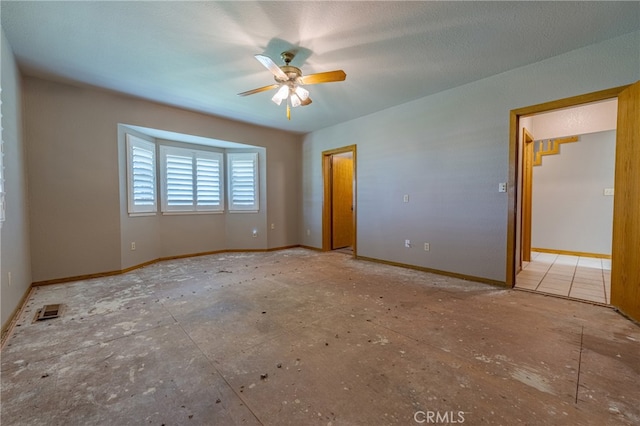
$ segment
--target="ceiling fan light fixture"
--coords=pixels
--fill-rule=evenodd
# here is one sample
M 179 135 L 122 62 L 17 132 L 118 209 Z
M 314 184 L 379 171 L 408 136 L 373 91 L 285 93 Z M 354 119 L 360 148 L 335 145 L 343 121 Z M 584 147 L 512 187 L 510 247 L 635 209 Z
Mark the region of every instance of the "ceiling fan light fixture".
M 299 96 L 297 94 L 293 93 L 292 93 L 290 97 L 291 99 L 291 104 L 293 108 L 297 107 L 301 105 L 301 100 Z
M 282 85 L 280 88 L 272 98 L 271 100 L 278 105 L 280 105 L 284 99 L 286 99 L 289 94 L 289 87 L 286 85 Z
M 346 73 L 342 70 L 337 70 L 312 74 L 303 77 L 302 72 L 299 68 L 290 64 L 296 53 L 288 50 L 280 55 L 285 63 L 285 66 L 278 66 L 270 57 L 260 54 L 254 56 L 264 67 L 272 73 L 276 84 L 272 84 L 237 94 L 240 96 L 245 96 L 263 92 L 268 90 L 277 89 L 276 93 L 271 99 L 275 104 L 280 105 L 285 101 L 288 120 L 291 116 L 290 108 L 294 107 L 311 105 L 312 101 L 310 97 L 309 91 L 301 86 L 305 85 L 344 81 L 346 77 Z
M 309 98 L 309 91 L 304 88 L 300 86 L 297 86 L 295 90 L 295 94 L 303 101 Z

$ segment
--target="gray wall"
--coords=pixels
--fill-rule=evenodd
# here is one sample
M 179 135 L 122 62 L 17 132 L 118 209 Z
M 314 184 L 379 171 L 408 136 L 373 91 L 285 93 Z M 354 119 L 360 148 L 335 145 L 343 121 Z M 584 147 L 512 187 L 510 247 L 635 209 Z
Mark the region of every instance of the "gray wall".
M 31 281 L 26 169 L 22 128 L 22 116 L 21 112 L 22 100 L 20 88 L 21 80 L 11 49 L 7 41 L 3 30 L 1 30 L 1 90 L 2 135 L 4 154 L 3 160 L 6 198 L 6 219 L 0 230 L 0 275 L 1 323 L 4 328 L 22 298 L 29 289 Z
M 607 131 L 582 135 L 578 142 L 562 144 L 559 154 L 542 157 L 542 165 L 533 167 L 532 223 L 532 247 L 540 248 L 611 255 L 613 213 L 613 196 L 603 196 L 604 188 L 614 188 L 615 149 L 616 131 Z
M 24 90 L 26 142 L 30 185 L 30 205 L 32 269 L 34 282 L 124 269 L 161 257 L 181 255 L 227 249 L 266 249 L 298 244 L 299 218 L 301 137 L 276 130 L 268 129 L 178 109 L 87 87 L 78 87 L 25 76 Z M 266 149 L 266 190 L 263 195 L 260 214 L 244 214 L 130 217 L 126 211 L 126 194 L 124 152 L 118 123 L 134 125 L 253 145 Z M 259 228 L 259 239 L 251 236 L 252 228 Z M 136 251 L 130 251 L 130 241 L 136 241 Z M 277 224 L 274 230 L 268 229 L 267 223 Z
M 498 183 L 508 181 L 509 127 L 509 110 L 631 83 L 640 79 L 640 31 L 459 87 L 312 133 L 305 137 L 303 151 L 303 201 L 302 244 L 321 248 L 322 206 L 321 151 L 357 143 L 357 251 L 363 256 L 505 282 L 508 194 L 498 192 Z M 412 239 L 413 248 L 404 248 L 404 239 Z M 429 242 L 432 248 L 428 253 L 423 250 L 423 242 Z M 403 203 L 403 194 L 410 194 L 410 203 Z

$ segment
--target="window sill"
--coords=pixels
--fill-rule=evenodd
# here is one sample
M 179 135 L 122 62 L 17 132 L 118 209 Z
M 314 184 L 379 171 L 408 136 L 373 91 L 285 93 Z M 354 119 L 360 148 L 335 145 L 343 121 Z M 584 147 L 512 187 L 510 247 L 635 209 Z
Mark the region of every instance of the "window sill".
M 223 211 L 168 211 L 166 212 L 162 212 L 163 217 L 164 216 L 186 215 L 217 215 L 226 213 Z
M 137 213 L 128 213 L 129 217 L 141 217 L 156 216 L 157 213 L 155 212 L 139 212 Z

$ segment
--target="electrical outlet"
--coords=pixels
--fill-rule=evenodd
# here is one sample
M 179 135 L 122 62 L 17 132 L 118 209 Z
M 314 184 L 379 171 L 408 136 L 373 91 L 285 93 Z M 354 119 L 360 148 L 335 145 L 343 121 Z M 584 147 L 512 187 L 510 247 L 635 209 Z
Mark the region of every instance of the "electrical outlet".
M 403 197 L 403 201 L 404 203 L 408 203 L 409 201 L 409 196 L 410 195 L 406 194 Z
M 430 244 L 428 243 L 424 243 L 424 251 L 430 251 Z
M 136 249 L 136 244 L 135 242 L 131 242 L 131 246 L 130 246 L 132 251 L 135 251 Z
M 410 240 L 406 239 L 408 240 L 405 240 L 405 247 L 407 248 L 411 248 L 411 245 Z
M 255 228 L 252 232 L 252 235 L 255 239 L 258 235 L 258 232 Z
M 507 191 L 507 183 L 505 182 L 501 183 L 499 183 L 498 187 L 498 191 L 502 193 L 508 192 Z
M 270 227 L 272 231 L 273 230 L 275 229 L 275 223 L 271 223 Z

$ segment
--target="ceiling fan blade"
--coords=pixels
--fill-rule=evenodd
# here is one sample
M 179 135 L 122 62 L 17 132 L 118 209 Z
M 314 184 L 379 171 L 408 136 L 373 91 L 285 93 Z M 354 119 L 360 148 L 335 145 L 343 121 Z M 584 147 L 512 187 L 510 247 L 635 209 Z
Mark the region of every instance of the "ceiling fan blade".
M 274 76 L 282 80 L 288 80 L 288 77 L 272 59 L 266 56 L 260 54 L 256 54 L 255 57 L 264 67 L 271 71 Z
M 240 93 L 239 92 L 238 96 L 246 96 L 254 94 L 273 89 L 279 87 L 279 85 L 277 84 L 274 84 L 270 85 L 258 88 Z
M 346 73 L 342 70 L 337 70 L 333 71 L 325 72 L 313 74 L 300 77 L 303 84 L 315 84 L 331 82 L 342 81 L 346 80 Z
M 305 100 L 301 100 L 301 106 L 306 106 L 312 103 L 312 101 L 310 97 L 306 98 Z

